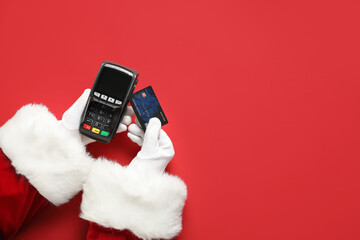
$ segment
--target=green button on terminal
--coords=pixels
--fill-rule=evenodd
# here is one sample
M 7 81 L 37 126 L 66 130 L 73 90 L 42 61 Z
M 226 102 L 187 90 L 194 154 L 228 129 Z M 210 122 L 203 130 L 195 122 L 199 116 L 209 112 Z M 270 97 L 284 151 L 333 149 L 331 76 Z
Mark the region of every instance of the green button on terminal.
M 103 131 L 102 130 L 101 135 L 106 137 L 109 136 L 109 132 L 105 131 Z

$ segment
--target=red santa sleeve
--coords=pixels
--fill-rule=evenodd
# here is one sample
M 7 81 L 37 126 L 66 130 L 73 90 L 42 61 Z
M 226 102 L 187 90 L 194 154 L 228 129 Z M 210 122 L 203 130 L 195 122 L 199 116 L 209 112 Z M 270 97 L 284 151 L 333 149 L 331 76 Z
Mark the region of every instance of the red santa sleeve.
M 67 202 L 77 193 L 81 190 L 82 185 L 85 181 L 92 162 L 92 158 L 88 156 L 83 145 L 80 140 L 71 135 L 48 110 L 45 106 L 39 105 L 28 105 L 23 107 L 9 120 L 0 128 L 0 146 L 1 150 L 0 159 L 0 171 L 1 175 L 0 184 L 0 239 L 8 239 L 12 237 L 24 223 L 30 219 L 35 212 L 49 202 L 57 206 Z
M 38 192 L 28 181 L 24 176 L 16 174 L 15 170 L 10 161 L 2 151 L 0 150 L 0 206 L 0 239 L 10 239 L 17 233 L 22 224 L 27 222 L 36 212 L 48 203 L 45 198 L 41 196 Z
M 87 240 L 138 240 L 139 238 L 137 237 L 131 232 L 127 230 L 123 230 L 121 231 L 116 229 L 103 227 L 95 223 L 91 222 L 90 225 L 87 235 Z
M 164 173 L 155 173 L 129 167 L 124 167 L 114 162 L 103 159 L 99 159 L 95 161 L 90 170 L 88 178 L 83 187 L 83 196 L 81 206 L 81 217 L 92 222 L 88 236 L 88 240 L 101 239 L 171 239 L 178 235 L 182 228 L 182 213 L 187 195 L 187 191 L 185 183 L 179 177 Z

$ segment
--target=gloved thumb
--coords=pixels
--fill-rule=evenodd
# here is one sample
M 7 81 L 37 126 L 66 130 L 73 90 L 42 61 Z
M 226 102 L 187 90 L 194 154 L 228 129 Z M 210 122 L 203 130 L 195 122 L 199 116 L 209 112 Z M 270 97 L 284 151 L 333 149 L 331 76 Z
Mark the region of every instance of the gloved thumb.
M 142 148 L 142 152 L 144 153 L 148 153 L 155 152 L 158 150 L 159 146 L 159 138 L 161 127 L 161 123 L 159 119 L 157 118 L 151 118 L 148 124 L 144 135 L 144 139 Z
M 64 113 L 62 117 L 62 121 L 65 127 L 69 130 L 76 130 L 79 128 L 80 120 L 82 113 L 84 109 L 91 90 L 90 89 L 86 89 L 83 93 L 71 107 Z

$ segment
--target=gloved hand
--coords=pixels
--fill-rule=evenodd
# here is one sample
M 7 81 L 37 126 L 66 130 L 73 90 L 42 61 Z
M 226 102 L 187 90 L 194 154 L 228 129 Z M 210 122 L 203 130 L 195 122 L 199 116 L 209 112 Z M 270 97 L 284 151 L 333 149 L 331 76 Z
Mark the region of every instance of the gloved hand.
M 139 168 L 161 173 L 163 173 L 167 165 L 171 160 L 175 154 L 172 142 L 168 136 L 161 128 L 161 121 L 157 118 L 150 119 L 145 134 L 137 119 L 135 120 L 136 124 L 131 124 L 128 129 L 128 136 L 131 140 L 137 144 L 142 147 L 135 158 L 131 162 L 129 165 L 130 168 Z
M 74 137 L 80 138 L 84 145 L 91 143 L 96 141 L 81 134 L 80 135 L 79 129 L 81 116 L 86 104 L 88 98 L 91 91 L 90 89 L 86 89 L 80 97 L 63 115 L 61 120 L 59 121 L 65 128 L 71 132 Z M 128 106 L 121 121 L 117 130 L 117 134 L 121 132 L 126 131 L 127 127 L 131 122 L 131 118 L 134 114 L 133 108 Z

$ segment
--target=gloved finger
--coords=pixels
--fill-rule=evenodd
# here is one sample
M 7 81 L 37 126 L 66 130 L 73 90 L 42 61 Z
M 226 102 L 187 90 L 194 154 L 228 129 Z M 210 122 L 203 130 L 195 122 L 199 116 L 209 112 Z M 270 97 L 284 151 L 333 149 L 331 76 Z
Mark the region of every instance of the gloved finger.
M 130 124 L 132 125 L 129 125 L 128 129 L 130 133 L 131 133 L 142 138 L 142 140 L 144 136 L 144 132 L 138 125 L 134 124 Z
M 127 134 L 131 141 L 135 142 L 136 143 L 140 146 L 142 146 L 143 142 L 143 139 L 138 136 L 135 135 L 130 132 L 127 133 L 129 134 Z
M 159 119 L 154 117 L 155 118 L 151 118 L 147 126 L 144 136 L 143 146 L 142 151 L 146 152 L 150 152 L 157 151 L 157 150 L 159 146 L 159 136 L 161 128 L 161 123 Z
M 127 106 L 124 114 L 125 115 L 132 117 L 136 114 L 135 113 L 132 107 L 133 106 Z
M 160 133 L 159 141 L 160 147 L 165 155 L 169 157 L 169 161 L 166 164 L 172 159 L 175 154 L 175 151 L 171 140 L 165 132 L 166 131 L 161 130 Z
M 116 132 L 118 133 L 126 131 L 127 127 L 125 124 L 121 123 L 120 123 L 118 128 Z
M 129 125 L 130 124 L 132 120 L 131 116 L 125 115 L 124 115 L 121 121 L 121 123 L 126 124 L 124 125 Z
M 91 90 L 90 89 L 86 89 L 83 93 L 69 109 L 64 113 L 62 117 L 63 123 L 66 128 L 70 130 L 75 130 L 79 128 L 81 115 L 84 109 Z
M 159 142 L 160 147 L 172 147 L 173 149 L 173 145 L 171 140 L 164 130 L 161 129 L 160 131 Z

